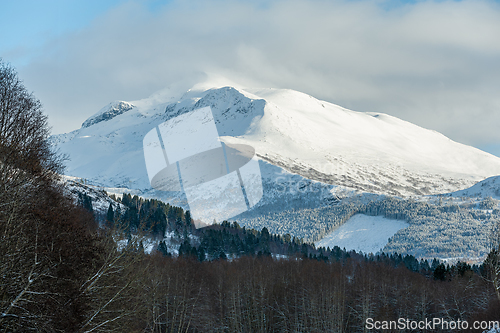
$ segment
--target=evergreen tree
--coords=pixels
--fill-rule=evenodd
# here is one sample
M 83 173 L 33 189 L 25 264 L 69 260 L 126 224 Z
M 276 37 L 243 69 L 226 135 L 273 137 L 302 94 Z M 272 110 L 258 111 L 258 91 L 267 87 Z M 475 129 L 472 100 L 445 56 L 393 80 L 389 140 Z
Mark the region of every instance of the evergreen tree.
M 111 202 L 110 204 L 107 212 L 106 219 L 108 226 L 113 226 L 114 222 L 114 212 Z
M 186 226 L 191 226 L 192 222 L 192 218 L 189 210 L 188 209 L 185 213 L 185 218 Z
M 78 205 L 79 205 L 88 211 L 92 213 L 93 213 L 93 211 L 92 198 L 85 193 L 78 193 L 79 198 L 78 199 Z
M 219 256 L 218 254 L 218 259 L 225 260 L 227 260 L 227 256 L 222 248 L 221 250 L 220 248 Z
M 158 252 L 162 253 L 165 256 L 170 256 L 170 252 L 169 254 L 168 249 L 165 243 L 165 241 L 160 241 L 157 248 Z
M 443 263 L 442 263 L 438 265 L 434 271 L 433 276 L 435 280 L 439 280 L 444 281 L 446 278 L 447 273 L 447 269 Z
M 206 258 L 206 253 L 204 248 L 201 244 L 198 248 L 198 260 L 201 262 L 205 260 Z

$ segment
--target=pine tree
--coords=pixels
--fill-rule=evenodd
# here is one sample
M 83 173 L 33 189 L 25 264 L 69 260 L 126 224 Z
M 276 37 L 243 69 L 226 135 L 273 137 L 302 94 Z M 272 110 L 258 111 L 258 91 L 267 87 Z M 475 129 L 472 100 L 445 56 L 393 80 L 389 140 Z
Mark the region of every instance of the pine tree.
M 201 244 L 198 248 L 198 260 L 201 262 L 205 260 L 206 258 L 206 253 L 204 248 Z
M 188 209 L 185 213 L 185 216 L 186 226 L 191 226 L 192 222 L 192 218 L 189 210 Z
M 107 212 L 106 219 L 108 226 L 113 226 L 114 222 L 114 212 L 111 202 L 110 204 Z
M 447 273 L 447 269 L 443 263 L 442 263 L 438 265 L 434 271 L 433 276 L 435 280 L 439 280 L 444 281 L 446 278 Z

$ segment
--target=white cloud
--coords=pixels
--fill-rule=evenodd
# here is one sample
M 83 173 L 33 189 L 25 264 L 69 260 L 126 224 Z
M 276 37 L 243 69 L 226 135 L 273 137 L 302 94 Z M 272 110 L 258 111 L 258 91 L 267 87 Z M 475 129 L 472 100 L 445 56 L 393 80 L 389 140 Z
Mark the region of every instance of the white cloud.
M 383 1 L 305 1 L 293 0 L 256 3 L 247 1 L 214 0 L 210 1 L 177 1 L 152 14 L 137 2 L 129 2 L 107 13 L 84 30 L 58 39 L 45 46 L 41 56 L 19 71 L 27 85 L 44 104 L 57 133 L 77 128 L 87 117 L 112 100 L 131 100 L 143 98 L 179 80 L 196 80 L 203 71 L 216 72 L 238 82 L 252 82 L 261 86 L 292 88 L 355 110 L 384 112 L 441 132 L 457 141 L 477 145 L 500 142 L 500 95 L 497 90 L 500 85 L 500 5 L 490 1 L 423 1 L 386 10 Z

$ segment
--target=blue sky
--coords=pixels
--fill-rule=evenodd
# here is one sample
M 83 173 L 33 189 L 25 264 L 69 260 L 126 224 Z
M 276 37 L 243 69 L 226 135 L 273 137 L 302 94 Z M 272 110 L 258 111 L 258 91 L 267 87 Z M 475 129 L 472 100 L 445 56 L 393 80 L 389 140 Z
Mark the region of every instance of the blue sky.
M 0 55 L 7 58 L 12 55 L 11 63 L 20 66 L 25 65 L 31 58 L 36 56 L 36 49 L 51 40 L 69 33 L 85 29 L 97 18 L 104 15 L 110 10 L 129 1 L 119 0 L 3 0 L 1 5 L 0 18 L 0 28 L 2 32 L 0 47 Z M 408 5 L 416 5 L 423 0 L 387 0 L 385 1 L 373 1 L 386 10 L 393 10 Z M 168 5 L 173 0 L 143 0 L 142 5 L 153 13 Z M 266 7 L 267 1 L 252 1 Z M 364 0 L 351 0 L 348 2 L 371 2 Z M 493 0 L 499 3 L 500 0 Z
M 261 86 L 296 89 L 354 110 L 384 112 L 440 132 L 457 141 L 475 146 L 500 156 L 500 97 L 498 93 L 500 82 L 500 0 L 426 1 L 373 0 L 286 0 L 267 1 L 195 0 L 164 0 L 134 1 L 102 0 L 48 1 L 2 0 L 0 15 L 0 57 L 14 65 L 27 86 L 43 103 L 55 133 L 67 132 L 78 128 L 84 120 L 112 100 L 132 100 L 146 97 L 179 81 L 196 81 L 204 71 L 219 74 L 235 81 Z
M 101 15 L 114 6 L 120 3 L 120 0 L 88 1 L 76 1 L 54 0 L 37 1 L 29 0 L 4 0 L 1 5 L 2 9 L 0 12 L 0 31 L 3 31 L 2 36 L 2 41 L 0 45 L 0 52 L 21 52 L 28 49 L 35 49 L 51 39 L 56 38 L 67 33 L 82 29 L 89 25 L 92 20 Z
M 69 33 L 85 29 L 97 18 L 104 15 L 110 10 L 128 1 L 121 0 L 2 0 L 0 15 L 0 28 L 2 32 L 0 47 L 0 55 L 13 55 L 12 65 L 25 65 L 31 58 L 36 56 L 36 49 L 49 41 Z M 171 0 L 144 0 L 142 5 L 153 13 L 171 2 Z M 17 58 L 21 53 L 24 57 Z

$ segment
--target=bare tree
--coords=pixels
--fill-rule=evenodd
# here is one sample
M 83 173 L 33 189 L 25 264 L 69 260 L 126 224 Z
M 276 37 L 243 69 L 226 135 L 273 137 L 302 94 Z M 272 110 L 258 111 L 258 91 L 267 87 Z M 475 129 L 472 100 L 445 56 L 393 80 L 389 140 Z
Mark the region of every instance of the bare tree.
M 96 247 L 93 218 L 75 206 L 72 201 L 64 196 L 60 184 L 56 181 L 62 168 L 61 158 L 50 147 L 47 117 L 43 114 L 41 104 L 24 86 L 14 69 L 0 60 L 0 332 L 5 332 L 34 330 L 40 332 L 70 332 L 82 320 L 81 315 L 85 306 L 85 298 L 77 298 L 80 279 L 92 269 Z
M 135 327 L 143 323 L 137 319 L 145 316 L 144 287 L 148 266 L 145 255 L 140 246 L 140 237 L 135 237 L 127 240 L 119 229 L 100 230 L 101 235 L 98 242 L 100 250 L 96 261 L 97 267 L 89 274 L 84 274 L 80 290 L 80 296 L 87 300 L 87 308 L 83 315 L 84 320 L 77 331 L 82 333 L 99 332 L 133 332 Z M 124 244 L 121 248 L 116 244 Z
M 488 269 L 488 277 L 492 283 L 497 296 L 500 302 L 500 221 L 498 221 L 494 227 L 492 231 L 491 242 L 491 250 L 487 257 L 485 261 L 485 265 Z
M 49 141 L 50 129 L 48 125 L 47 117 L 42 111 L 42 106 L 39 100 L 29 93 L 18 76 L 16 71 L 9 65 L 0 59 L 0 162 L 3 168 L 15 168 L 22 170 L 38 180 L 52 180 L 56 173 L 61 171 L 62 167 L 61 159 L 51 148 Z
M 72 199 L 65 196 L 64 187 L 59 180 L 59 175 L 62 171 L 62 161 L 58 154 L 52 150 L 49 140 L 49 127 L 40 102 L 26 89 L 13 68 L 0 60 L 0 332 L 26 331 L 49 332 L 84 332 L 133 331 L 132 327 L 137 324 L 137 316 L 141 314 L 141 282 L 145 268 L 144 257 L 136 238 L 123 248 L 117 248 L 116 237 L 120 233 L 116 230 L 99 230 L 91 214 L 76 206 Z

